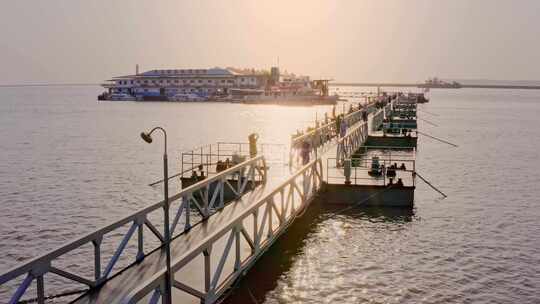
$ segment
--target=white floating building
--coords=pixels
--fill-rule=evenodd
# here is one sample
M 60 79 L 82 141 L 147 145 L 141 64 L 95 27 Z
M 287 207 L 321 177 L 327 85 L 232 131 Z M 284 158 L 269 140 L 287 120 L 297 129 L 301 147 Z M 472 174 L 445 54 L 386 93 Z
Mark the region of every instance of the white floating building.
M 264 88 L 270 78 L 269 74 L 259 71 L 245 69 L 243 70 L 228 68 L 190 69 L 174 69 L 152 70 L 141 73 L 138 73 L 138 67 L 136 75 L 131 75 L 116 77 L 106 81 L 102 86 L 108 90 L 107 94 L 127 94 L 141 100 L 159 100 L 168 98 L 177 94 L 196 94 L 203 97 L 221 93 L 228 94 L 228 90 L 233 88 L 252 89 L 257 89 Z

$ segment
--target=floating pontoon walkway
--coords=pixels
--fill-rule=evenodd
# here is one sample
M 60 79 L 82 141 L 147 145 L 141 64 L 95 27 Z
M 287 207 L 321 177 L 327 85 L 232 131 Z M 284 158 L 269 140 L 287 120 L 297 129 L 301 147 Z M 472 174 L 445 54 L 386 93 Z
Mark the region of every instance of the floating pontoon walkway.
M 329 123 L 292 140 L 291 147 L 296 147 L 303 141 L 312 142 L 311 161 L 304 166 L 294 165 L 297 154 L 291 153 L 291 166 L 283 164 L 266 165 L 265 156 L 257 156 L 184 189 L 170 198 L 171 234 L 173 238 L 170 244 L 173 279 L 173 303 L 213 303 L 223 295 L 236 280 L 240 278 L 306 208 L 323 185 L 324 166 L 332 159 L 335 164 L 340 164 L 357 150 L 368 135 L 368 123 L 381 120 L 381 110 L 372 110 L 368 121 L 362 121 L 362 111 L 352 112 L 344 117 L 349 126 L 347 134 L 338 140 L 334 123 Z M 89 289 L 77 298 L 73 299 L 73 303 L 157 303 L 165 296 L 166 260 L 162 232 L 165 201 L 161 201 L 142 209 L 114 223 L 14 268 L 0 276 L 0 285 L 22 279 L 9 303 L 16 303 L 33 295 L 25 293 L 33 281 L 37 282 L 37 303 L 45 303 L 45 298 L 50 295 L 44 283 L 44 276 L 52 273 Z M 79 273 L 60 268 L 58 261 L 61 257 L 90 244 L 93 248 L 93 274 Z M 102 255 L 102 240 L 113 233 L 123 235 L 111 258 L 106 261 Z M 232 191 L 239 198 L 227 204 L 224 199 L 224 191 Z M 127 257 L 130 240 L 136 241 L 134 257 Z M 116 264 L 122 258 L 129 258 L 133 263 L 124 268 Z M 247 190 L 249 182 L 261 184 L 253 190 Z M 201 221 L 193 224 L 192 213 L 197 213 Z M 156 248 L 155 243 L 163 245 L 149 252 L 144 251 L 148 248 Z

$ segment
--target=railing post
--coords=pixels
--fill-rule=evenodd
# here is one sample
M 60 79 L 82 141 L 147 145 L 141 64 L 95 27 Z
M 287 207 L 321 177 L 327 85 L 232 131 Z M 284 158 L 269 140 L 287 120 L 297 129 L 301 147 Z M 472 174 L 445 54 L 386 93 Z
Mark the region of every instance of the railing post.
M 351 183 L 351 159 L 346 159 L 344 163 L 344 169 L 345 183 L 346 185 L 350 185 Z
M 182 199 L 185 203 L 184 205 L 185 207 L 185 216 L 186 218 L 184 230 L 186 231 L 190 229 L 191 228 L 190 219 L 190 203 L 191 205 L 190 198 L 187 196 L 183 196 Z
M 303 193 L 304 199 L 307 199 L 308 190 L 308 186 L 306 174 L 306 172 L 305 170 L 302 174 L 303 186 Z M 304 203 L 302 202 L 301 202 L 302 204 Z
M 241 253 L 240 234 L 240 228 L 238 225 L 234 227 L 235 235 L 235 250 L 236 254 L 235 258 L 234 271 L 236 271 L 240 270 L 241 262 Z
M 355 186 L 357 183 L 357 167 L 354 168 L 354 174 L 355 172 L 354 177 L 354 182 Z
M 263 172 L 264 172 L 262 180 L 263 183 L 266 183 L 267 181 L 268 168 L 266 164 L 266 159 L 264 158 L 262 159 L 263 167 Z
M 272 217 L 273 215 L 272 206 L 274 203 L 274 198 L 272 197 L 267 203 L 267 212 L 268 212 L 267 216 L 269 231 L 268 229 L 267 238 L 269 239 L 272 237 L 273 233 L 273 222 Z
M 49 270 L 51 264 L 50 260 L 45 262 L 41 262 L 34 266 L 30 272 L 30 277 L 34 278 L 36 279 L 37 287 L 37 303 L 40 304 L 44 304 L 45 302 L 45 295 L 44 276 Z
M 208 163 L 207 172 L 207 176 L 209 176 L 210 167 L 212 163 L 212 144 L 210 144 L 209 149 L 210 150 L 209 155 L 210 161 L 206 163 Z M 208 155 L 207 158 L 208 160 Z M 217 161 L 216 162 L 217 164 Z
M 144 257 L 144 240 L 143 235 L 144 227 L 145 217 L 141 216 L 136 219 L 136 221 L 138 228 L 138 250 L 137 254 L 136 259 L 137 262 L 141 261 Z
M 205 219 L 208 218 L 210 210 L 209 212 L 210 205 L 209 207 L 209 203 L 210 204 L 209 200 L 209 196 L 210 188 L 212 183 L 207 183 L 203 193 L 204 197 L 202 198 L 203 200 L 204 205 L 203 207 L 204 213 L 204 217 Z M 216 191 L 216 189 L 213 190 Z
M 259 211 L 257 208 L 253 213 L 253 233 L 255 252 L 258 252 L 260 245 L 260 239 L 258 231 L 258 217 Z
M 102 236 L 99 237 L 92 241 L 93 247 L 94 245 L 94 275 L 96 283 L 99 283 L 99 281 L 101 277 L 101 252 L 100 248 L 102 240 Z
M 204 260 L 205 286 L 205 293 L 207 298 L 208 298 L 210 289 L 211 277 L 211 252 L 212 248 L 211 245 L 203 251 Z
M 285 197 L 284 188 L 281 188 L 280 191 L 280 204 L 282 216 L 282 221 L 284 220 L 286 216 L 285 211 Z
M 219 184 L 220 189 L 218 190 L 220 191 L 219 196 L 220 201 L 219 205 L 219 209 L 223 208 L 224 206 L 225 201 L 224 200 L 224 193 L 225 181 L 225 177 L 222 177 L 224 178 L 220 179 Z
M 292 137 L 291 142 L 291 144 L 289 152 L 289 167 L 291 167 L 293 163 L 293 155 L 294 151 L 293 153 L 295 147 L 294 146 L 294 140 Z
M 38 304 L 44 304 L 45 302 L 45 296 L 44 283 L 44 279 L 43 275 L 41 275 L 36 278 L 37 286 L 37 300 Z

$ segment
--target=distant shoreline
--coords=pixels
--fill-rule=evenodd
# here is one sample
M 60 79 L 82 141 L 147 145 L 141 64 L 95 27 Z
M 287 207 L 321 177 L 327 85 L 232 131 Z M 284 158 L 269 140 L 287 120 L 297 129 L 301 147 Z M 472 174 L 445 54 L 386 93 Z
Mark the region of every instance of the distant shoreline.
M 338 87 L 342 86 L 349 87 L 410 87 L 422 89 L 454 89 L 471 88 L 494 89 L 519 89 L 536 90 L 540 90 L 540 85 L 519 85 L 497 84 L 459 84 L 454 86 L 452 85 L 442 85 L 419 83 L 330 83 L 329 85 L 333 87 Z

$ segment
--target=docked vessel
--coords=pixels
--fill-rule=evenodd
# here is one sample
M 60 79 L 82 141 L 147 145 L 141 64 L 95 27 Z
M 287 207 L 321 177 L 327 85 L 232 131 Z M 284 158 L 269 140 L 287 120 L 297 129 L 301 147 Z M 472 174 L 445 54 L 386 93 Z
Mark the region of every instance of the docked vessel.
M 232 99 L 238 102 L 249 104 L 272 104 L 295 105 L 331 105 L 336 104 L 339 98 L 338 94 L 329 95 L 328 82 L 331 80 L 323 79 L 310 81 L 309 77 L 305 77 L 285 78 L 274 85 L 269 87 L 265 90 L 231 90 Z
M 317 80 L 311 81 L 308 76 L 298 76 L 288 73 L 280 74 L 278 67 L 272 67 L 270 71 L 250 69 L 222 68 L 198 69 L 178 69 L 154 70 L 138 73 L 138 66 L 134 75 L 115 77 L 101 85 L 108 90 L 98 96 L 98 100 L 125 100 L 148 101 L 223 101 L 259 104 L 263 103 L 312 105 L 319 104 L 335 104 L 338 99 L 338 95 L 328 96 L 328 80 Z

